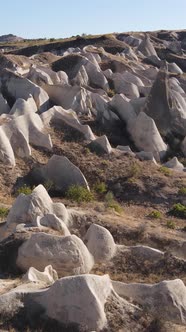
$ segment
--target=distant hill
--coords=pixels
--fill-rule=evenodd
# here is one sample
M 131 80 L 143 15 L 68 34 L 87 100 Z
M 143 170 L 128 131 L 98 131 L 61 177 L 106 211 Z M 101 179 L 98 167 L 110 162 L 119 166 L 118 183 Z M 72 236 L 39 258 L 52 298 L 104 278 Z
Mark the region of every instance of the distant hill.
M 7 34 L 9 35 L 4 35 L 0 36 L 0 42 L 13 42 L 22 41 L 23 39 L 23 38 L 16 36 L 12 34 Z

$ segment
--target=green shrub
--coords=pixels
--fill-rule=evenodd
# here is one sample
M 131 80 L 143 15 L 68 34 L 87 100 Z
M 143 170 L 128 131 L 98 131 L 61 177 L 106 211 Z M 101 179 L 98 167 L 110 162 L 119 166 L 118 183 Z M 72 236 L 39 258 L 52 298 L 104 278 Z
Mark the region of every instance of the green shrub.
M 116 94 L 114 90 L 113 89 L 109 89 L 107 92 L 108 96 L 111 98 Z
M 107 189 L 107 187 L 105 183 L 103 182 L 97 182 L 93 187 L 94 191 L 99 194 L 103 194 L 106 193 Z
M 9 213 L 9 209 L 5 207 L 0 207 L 0 219 L 2 219 L 6 217 L 7 217 L 8 213 Z
M 118 213 L 120 213 L 118 214 L 122 213 L 123 210 L 121 206 L 115 199 L 113 193 L 109 191 L 106 195 L 105 198 L 106 207 L 108 208 L 112 208 L 113 209 Z
M 131 178 L 136 178 L 140 176 L 142 170 L 140 166 L 140 165 L 135 162 L 133 162 L 130 166 L 129 170 L 128 171 L 128 177 Z
M 71 200 L 74 201 L 79 202 L 77 203 L 84 202 L 89 202 L 93 200 L 94 199 L 94 195 L 86 188 L 82 186 L 77 185 L 74 185 L 70 186 L 66 193 L 66 197 Z
M 178 194 L 184 196 L 186 196 L 186 187 L 183 187 L 179 189 Z
M 49 191 L 53 189 L 54 189 L 55 185 L 54 187 L 54 182 L 52 180 L 48 180 L 46 181 L 45 181 L 43 185 L 47 191 Z
M 171 170 L 167 167 L 163 166 L 162 165 L 159 169 L 160 172 L 166 176 L 170 176 L 172 174 Z
M 169 212 L 169 214 L 173 215 L 173 216 L 182 218 L 186 219 L 186 206 L 181 204 L 182 203 L 176 203 L 178 204 L 174 204 L 172 208 Z
M 156 210 L 153 210 L 148 216 L 151 218 L 156 219 L 160 219 L 162 216 L 161 212 Z
M 166 226 L 170 229 L 175 229 L 176 227 L 176 225 L 174 221 L 170 220 L 168 220 L 166 224 Z
M 17 190 L 17 195 L 18 195 L 22 193 L 26 195 L 30 195 L 31 194 L 33 189 L 31 187 L 24 185 Z

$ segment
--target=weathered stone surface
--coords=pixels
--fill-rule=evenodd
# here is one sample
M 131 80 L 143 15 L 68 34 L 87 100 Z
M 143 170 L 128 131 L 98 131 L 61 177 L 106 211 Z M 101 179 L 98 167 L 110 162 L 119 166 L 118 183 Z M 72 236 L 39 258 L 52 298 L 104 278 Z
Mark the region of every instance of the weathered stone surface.
M 152 152 L 152 153 L 157 161 L 165 155 L 167 148 L 166 144 L 163 141 L 160 135 L 153 119 L 148 116 L 143 112 L 140 112 L 133 125 L 133 127 L 130 127 L 130 133 L 133 140 L 138 149 L 142 150 L 146 152 Z
M 93 266 L 94 262 L 93 258 L 84 244 L 81 239 L 74 235 L 68 236 L 59 236 L 51 235 L 44 233 L 40 232 L 32 235 L 18 250 L 17 265 L 22 271 L 27 271 L 31 266 L 39 270 L 43 270 L 47 265 L 51 265 L 57 272 L 59 276 L 66 276 L 70 275 L 79 274 L 89 273 Z
M 110 154 L 112 152 L 112 148 L 109 142 L 107 137 L 105 136 L 107 135 L 104 135 L 102 136 L 98 138 L 97 138 L 91 142 L 88 146 L 92 152 L 93 151 L 96 152 L 98 154 L 105 154 L 103 153 Z
M 59 106 L 55 106 L 50 109 L 42 114 L 41 117 L 43 121 L 46 126 L 49 126 L 50 123 L 56 123 L 59 125 L 60 121 L 62 124 L 64 123 L 77 130 L 84 136 L 86 140 L 91 140 L 95 139 L 95 137 L 91 129 L 88 125 L 82 125 L 79 120 L 75 112 L 71 110 L 65 110 L 61 107 Z
M 71 185 L 76 185 L 83 186 L 88 189 L 89 189 L 89 187 L 86 179 L 83 174 L 78 167 L 73 164 L 67 157 L 63 156 L 53 155 L 49 160 L 47 164 L 43 166 L 34 169 L 30 173 L 30 175 L 36 183 L 40 182 L 41 183 L 47 183 L 49 182 L 54 189 L 61 192 L 65 193 Z
M 114 255 L 116 250 L 116 246 L 113 238 L 110 232 L 105 228 L 101 226 L 94 224 L 92 224 L 88 230 L 85 236 L 84 241 L 85 242 L 88 249 L 93 256 L 95 260 L 95 262 L 105 262 L 110 260 Z
M 104 309 L 106 301 L 112 291 L 112 285 L 108 275 L 102 276 L 88 275 L 74 276 L 63 278 L 55 282 L 55 283 L 49 290 L 38 296 L 35 296 L 35 302 L 40 304 L 45 309 L 45 313 L 48 317 L 58 321 L 67 325 L 70 323 L 76 323 L 81 326 L 86 326 L 89 331 L 100 331 L 107 325 L 107 320 Z M 57 305 L 58 310 L 55 309 Z
M 37 220 L 38 228 L 41 225 L 55 230 L 60 232 L 60 234 L 66 236 L 70 235 L 70 233 L 65 223 L 59 218 L 56 215 L 52 214 L 47 214 L 42 217 L 37 216 Z
M 173 158 L 164 164 L 164 166 L 175 170 L 178 171 L 183 171 L 184 167 L 185 166 L 181 163 L 179 161 L 177 158 L 178 157 L 173 157 Z
M 53 269 L 51 265 L 47 265 L 49 266 L 46 266 L 43 272 L 41 272 L 36 269 L 32 267 L 30 267 L 26 274 L 23 277 L 23 282 L 29 282 L 41 284 L 44 286 L 48 286 L 53 284 L 58 278 L 57 272 Z
M 159 319 L 161 318 L 165 321 L 170 321 L 182 325 L 186 325 L 186 288 L 184 284 L 179 278 L 175 280 L 167 281 L 163 281 L 157 284 L 152 285 L 144 284 L 136 284 L 138 283 L 130 284 L 126 284 L 119 282 L 112 282 L 114 289 L 119 296 L 126 298 L 130 298 L 142 306 L 155 317 Z
M 7 221 L 4 227 L 0 231 L 0 238 L 6 237 L 14 231 L 17 225 L 23 223 L 28 225 L 37 226 L 37 218 L 42 217 L 48 214 L 54 214 L 66 224 L 68 224 L 68 217 L 69 219 L 68 213 L 65 207 L 62 203 L 53 203 L 46 190 L 42 185 L 38 185 L 33 191 L 30 195 L 20 194 L 16 199 L 7 217 Z

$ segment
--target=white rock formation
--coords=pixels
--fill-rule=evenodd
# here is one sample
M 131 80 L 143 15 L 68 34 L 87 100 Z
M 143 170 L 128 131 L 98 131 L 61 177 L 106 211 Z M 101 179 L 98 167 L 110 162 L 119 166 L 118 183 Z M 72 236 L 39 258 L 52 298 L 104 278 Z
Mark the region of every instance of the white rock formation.
M 93 266 L 94 262 L 93 258 L 84 244 L 81 239 L 74 235 L 66 236 L 60 236 L 52 235 L 40 232 L 34 234 L 25 242 L 19 247 L 17 260 L 16 263 L 19 268 L 23 271 L 27 271 L 31 266 L 39 270 L 43 270 L 47 265 L 51 265 L 57 272 L 59 276 L 66 276 L 70 275 L 79 274 L 89 273 Z
M 167 150 L 167 146 L 166 145 L 163 141 L 159 133 L 155 123 L 153 119 L 147 116 L 144 112 L 140 112 L 133 125 L 133 127 L 130 127 L 130 131 L 129 131 L 134 142 L 138 149 L 142 150 L 146 152 L 152 152 L 152 153 L 157 161 L 159 161 L 165 154 Z
M 46 266 L 43 272 L 38 271 L 38 270 L 33 267 L 30 267 L 26 274 L 23 277 L 23 282 L 29 282 L 41 284 L 46 287 L 47 286 L 52 285 L 58 278 L 57 272 L 53 269 L 51 265 L 47 265 L 49 266 Z
M 7 102 L 4 98 L 2 94 L 0 92 L 0 114 L 4 114 L 2 113 L 8 114 L 10 110 L 10 108 Z
M 113 238 L 110 232 L 105 228 L 101 226 L 94 224 L 92 224 L 89 228 L 85 236 L 84 241 L 85 242 L 88 249 L 93 256 L 96 263 L 99 262 L 105 262 L 110 260 L 114 255 L 116 250 L 116 246 Z
M 46 111 L 48 107 L 49 99 L 48 95 L 47 94 L 43 89 L 27 79 L 19 76 L 9 71 L 5 71 L 4 76 L 3 74 L 2 80 L 5 88 L 5 90 L 6 88 L 9 95 L 16 99 L 21 98 L 26 100 L 28 99 L 30 95 L 32 95 L 35 101 L 37 107 L 40 112 Z
M 103 276 L 89 275 L 82 275 L 80 276 L 72 276 L 60 279 L 53 284 L 50 289 L 39 296 L 36 295 L 35 299 L 36 303 L 40 304 L 45 310 L 45 313 L 48 317 L 58 321 L 66 325 L 70 323 L 76 323 L 81 326 L 86 326 L 89 331 L 101 331 L 107 324 L 107 320 L 104 309 L 104 306 L 108 297 L 113 291 L 110 279 L 108 275 Z
M 53 155 L 49 160 L 47 164 L 38 168 L 37 173 L 37 177 L 39 178 L 43 181 L 47 183 L 48 181 L 53 185 L 55 189 L 61 191 L 65 193 L 71 185 L 77 185 L 82 186 L 88 189 L 89 191 L 89 187 L 87 181 L 85 177 L 78 167 L 73 164 L 67 157 L 63 156 Z
M 164 166 L 175 170 L 178 171 L 183 171 L 184 167 L 185 166 L 181 163 L 179 161 L 177 158 L 178 157 L 173 157 L 173 158 L 164 164 Z
M 60 122 L 66 124 L 75 129 L 81 133 L 82 133 L 86 140 L 91 140 L 95 139 L 95 137 L 91 129 L 88 125 L 82 125 L 79 120 L 77 115 L 76 114 L 73 110 L 65 110 L 61 107 L 59 106 L 55 106 L 50 109 L 42 114 L 41 113 L 41 118 L 46 126 L 50 126 L 50 123 L 55 123 L 59 124 Z
M 42 217 L 49 214 L 54 214 L 60 219 L 67 225 L 69 219 L 68 212 L 65 207 L 62 203 L 53 203 L 46 190 L 42 185 L 38 185 L 33 191 L 30 195 L 20 194 L 16 199 L 7 217 L 6 225 L 0 231 L 0 238 L 3 238 L 11 234 L 15 229 L 17 225 L 23 223 L 28 225 L 37 226 L 37 220 L 38 216 Z
M 37 108 L 34 100 L 31 94 L 27 100 L 20 98 L 17 99 L 10 111 L 9 114 L 15 116 L 15 117 L 23 115 L 25 115 L 30 112 L 36 113 L 37 112 Z
M 62 235 L 66 236 L 70 235 L 70 232 L 67 227 L 63 220 L 62 220 L 59 218 L 54 214 L 47 214 L 42 217 L 38 216 L 37 219 L 37 224 L 39 228 L 40 226 L 40 225 L 53 229 L 57 231 Z
M 184 284 L 179 278 L 175 280 L 167 281 L 163 281 L 157 284 L 152 285 L 144 284 L 136 284 L 138 283 L 130 284 L 126 284 L 119 282 L 112 282 L 114 289 L 119 296 L 126 298 L 130 298 L 134 301 L 141 305 L 150 313 L 155 317 L 159 319 L 161 318 L 165 321 L 170 321 L 174 323 L 182 325 L 186 325 L 186 288 Z
M 89 148 L 93 151 L 94 151 L 99 154 L 105 154 L 103 153 L 110 154 L 112 152 L 112 148 L 110 144 L 106 135 L 102 135 L 104 136 L 99 137 L 94 140 L 89 144 L 88 145 Z

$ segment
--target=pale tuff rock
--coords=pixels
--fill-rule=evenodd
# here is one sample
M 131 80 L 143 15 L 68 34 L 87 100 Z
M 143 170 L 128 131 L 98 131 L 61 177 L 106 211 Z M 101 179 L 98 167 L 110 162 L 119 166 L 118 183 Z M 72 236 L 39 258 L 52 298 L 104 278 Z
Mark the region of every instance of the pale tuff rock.
M 165 154 L 167 150 L 167 146 L 166 145 L 163 141 L 160 135 L 155 123 L 153 119 L 149 117 L 143 112 L 141 112 L 136 119 L 136 120 L 133 125 L 133 127 L 130 127 L 130 131 L 129 131 L 134 142 L 138 149 L 142 150 L 146 152 L 152 152 L 152 153 L 157 161 L 159 161 Z
M 184 165 L 178 161 L 177 157 L 173 157 L 173 158 L 163 165 L 166 167 L 173 169 L 177 171 L 183 171 L 184 167 Z
M 137 50 L 141 52 L 144 56 L 153 56 L 151 55 L 157 56 L 157 54 L 152 43 L 151 42 L 149 36 L 146 34 L 143 40 L 138 47 L 138 49 Z
M 0 114 L 4 114 L 2 113 L 8 114 L 10 112 L 10 108 L 7 102 L 4 98 L 2 94 L 0 92 Z
M 47 164 L 43 166 L 37 168 L 33 170 L 33 175 L 31 170 L 31 175 L 36 177 L 37 179 L 38 180 L 43 182 L 44 183 L 50 182 L 52 185 L 55 189 L 64 193 L 67 191 L 70 186 L 75 185 L 83 186 L 89 190 L 89 187 L 86 179 L 83 174 L 78 167 L 73 164 L 67 157 L 63 156 L 53 155 L 49 160 Z
M 56 123 L 59 125 L 60 121 L 62 124 L 64 123 L 75 129 L 81 133 L 82 133 L 86 140 L 91 140 L 95 139 L 95 137 L 91 129 L 88 125 L 82 125 L 79 120 L 76 114 L 73 110 L 65 110 L 61 107 L 59 106 L 55 106 L 50 109 L 42 114 L 41 113 L 41 118 L 46 126 L 48 126 L 52 123 Z
M 113 291 L 110 279 L 108 275 L 101 276 L 91 275 L 81 275 L 79 276 L 72 276 L 60 279 L 47 291 L 40 295 L 35 295 L 35 302 L 41 305 L 45 309 L 45 313 L 48 317 L 58 321 L 67 325 L 72 322 L 87 327 L 88 331 L 101 331 L 107 324 L 107 320 L 104 309 L 104 306 L 109 296 Z M 58 310 L 55 309 L 57 305 Z
M 116 250 L 116 246 L 113 238 L 110 232 L 105 228 L 101 226 L 94 224 L 92 224 L 88 230 L 85 236 L 84 241 L 85 242 L 88 249 L 93 256 L 95 260 L 95 262 L 105 262 L 110 260 L 114 255 Z
M 51 229 L 53 229 L 57 231 L 62 235 L 66 236 L 70 235 L 70 233 L 64 221 L 59 218 L 54 214 L 47 214 L 42 217 L 38 216 L 37 219 L 37 224 L 39 228 L 40 226 L 41 225 L 47 227 Z
M 74 235 L 65 236 L 61 236 L 51 235 L 42 232 L 33 234 L 26 242 L 25 241 L 18 250 L 17 265 L 22 271 L 27 271 L 31 266 L 39 270 L 44 269 L 47 265 L 51 265 L 57 272 L 59 276 L 65 276 L 69 275 L 89 273 L 92 268 L 94 264 L 93 258 L 84 244 L 81 239 Z
M 125 298 L 129 298 L 141 305 L 149 312 L 155 317 L 159 319 L 161 318 L 165 321 L 170 321 L 177 324 L 186 325 L 186 288 L 184 284 L 179 278 L 175 280 L 167 281 L 163 281 L 157 284 L 152 285 L 144 284 L 136 284 L 138 283 L 130 284 L 125 284 L 121 282 L 113 281 L 112 283 L 114 289 L 118 295 Z
M 65 207 L 62 203 L 53 203 L 46 190 L 42 185 L 38 185 L 33 191 L 30 195 L 20 194 L 16 199 L 7 217 L 7 221 L 3 230 L 1 228 L 0 237 L 3 238 L 11 234 L 15 229 L 17 225 L 23 223 L 28 225 L 37 226 L 37 220 L 38 216 L 42 217 L 49 214 L 54 214 L 66 224 L 68 224 L 68 212 Z
M 39 284 L 41 284 L 46 287 L 47 286 L 52 285 L 58 278 L 57 272 L 53 269 L 51 265 L 47 265 L 49 266 L 46 266 L 43 272 L 38 271 L 38 270 L 33 267 L 30 267 L 26 274 L 23 277 L 23 282 L 29 282 Z
M 4 87 L 9 95 L 16 99 L 21 98 L 26 100 L 28 99 L 30 95 L 32 95 L 35 101 L 37 107 L 40 112 L 46 111 L 48 107 L 49 99 L 48 95 L 47 94 L 43 89 L 32 82 L 26 78 L 17 75 L 10 71 L 6 70 L 4 70 L 3 77 L 2 75 L 1 81 Z
M 14 116 L 15 117 L 23 115 L 25 115 L 30 112 L 36 113 L 37 112 L 37 108 L 34 100 L 31 94 L 27 100 L 20 98 L 17 99 L 10 111 L 9 114 Z
M 112 152 L 112 148 L 110 144 L 106 135 L 104 135 L 102 136 L 98 138 L 97 138 L 91 142 L 88 146 L 92 152 L 93 151 L 94 151 L 98 154 L 105 154 L 103 153 L 110 154 Z

